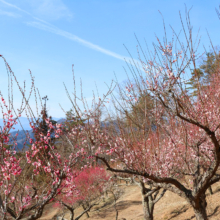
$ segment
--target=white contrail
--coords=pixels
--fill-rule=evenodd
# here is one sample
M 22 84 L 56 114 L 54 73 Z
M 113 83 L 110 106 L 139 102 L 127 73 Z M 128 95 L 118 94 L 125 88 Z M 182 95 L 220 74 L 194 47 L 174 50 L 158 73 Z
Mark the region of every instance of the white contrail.
M 71 40 L 79 43 L 87 47 L 105 54 L 113 57 L 117 59 L 124 60 L 125 57 L 101 47 L 97 45 L 83 39 L 75 35 L 60 29 L 47 22 L 43 20 L 33 16 L 32 14 L 27 11 L 22 9 L 15 5 L 7 2 L 3 0 L 0 0 L 0 2 L 1 2 L 8 6 L 16 9 L 30 16 L 36 20 L 37 20 L 41 22 L 29 22 L 25 23 L 36 28 L 56 34 L 62 36 Z M 125 58 L 128 59 L 130 58 Z
M 51 32 L 52 33 L 56 34 L 77 42 L 87 47 L 105 54 L 121 60 L 124 60 L 124 57 L 118 54 L 103 48 L 99 46 L 87 41 L 82 39 L 75 35 L 60 29 L 53 26 L 48 26 L 50 25 L 43 24 L 39 22 L 27 22 L 27 24 L 36 28 Z
M 1 2 L 8 6 L 16 9 L 22 12 L 31 16 L 32 16 L 31 13 L 28 12 L 20 8 L 13 4 L 7 2 L 3 0 L 0 0 L 0 2 Z

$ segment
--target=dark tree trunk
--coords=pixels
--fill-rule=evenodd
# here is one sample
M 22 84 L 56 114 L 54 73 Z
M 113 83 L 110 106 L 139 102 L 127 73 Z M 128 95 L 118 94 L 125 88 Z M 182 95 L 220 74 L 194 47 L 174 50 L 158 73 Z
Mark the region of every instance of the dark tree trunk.
M 210 186 L 208 189 L 211 195 L 213 195 L 212 187 Z
M 115 208 L 116 214 L 115 219 L 118 220 L 118 211 L 116 207 L 116 201 L 115 203 Z
M 208 220 L 207 214 L 205 209 L 201 206 L 202 207 L 195 207 L 197 208 L 193 207 L 194 208 L 194 212 L 197 220 Z
M 142 203 L 144 215 L 144 220 L 153 220 L 153 215 L 154 205 L 153 201 L 148 197 L 150 197 L 152 196 L 146 197 L 143 195 L 142 196 Z
M 207 205 L 206 198 L 206 196 L 204 195 L 200 197 L 199 201 L 197 201 L 192 205 L 194 210 L 195 216 L 197 220 L 208 220 L 206 209 Z
M 71 214 L 70 215 L 70 220 L 74 220 L 74 209 L 70 210 L 69 210 Z
M 83 203 L 82 205 L 84 212 L 86 209 L 86 208 Z M 86 214 L 88 219 L 90 217 L 87 211 Z M 89 206 L 89 205 L 88 204 L 88 206 Z

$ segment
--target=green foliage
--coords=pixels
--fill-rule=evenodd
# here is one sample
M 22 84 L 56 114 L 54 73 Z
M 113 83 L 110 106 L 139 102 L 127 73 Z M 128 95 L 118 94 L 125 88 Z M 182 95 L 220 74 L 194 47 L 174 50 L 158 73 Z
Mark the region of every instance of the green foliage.
M 213 74 L 218 72 L 219 71 L 220 59 L 220 50 L 218 53 L 210 52 L 206 53 L 206 55 L 199 66 L 199 68 L 193 70 L 193 71 L 191 74 L 192 76 L 187 84 L 190 86 L 187 88 L 192 90 L 192 96 L 197 96 L 200 86 L 207 86 L 212 78 Z
M 133 121 L 145 123 L 150 124 L 154 121 L 153 120 L 151 113 L 151 109 L 152 110 L 154 106 L 154 102 L 152 98 L 149 94 L 145 94 L 147 95 L 141 95 L 138 100 L 132 107 L 131 113 L 129 114 L 129 118 Z
M 126 116 L 123 125 L 126 129 L 130 130 L 130 133 L 137 135 L 141 129 L 142 130 L 149 131 L 149 129 L 151 129 L 154 123 L 155 119 L 153 114 L 152 111 L 154 107 L 155 103 L 150 94 L 146 93 L 147 94 L 142 94 L 139 96 L 137 101 L 133 103 L 131 103 L 130 110 L 128 111 L 126 111 Z
M 66 116 L 66 120 L 64 126 L 65 126 L 65 130 L 67 131 L 76 126 L 80 126 L 78 125 L 84 126 L 84 124 L 86 120 L 76 116 L 75 115 L 73 111 L 73 109 L 69 109 L 71 110 L 67 111 Z
M 8 145 L 3 144 L 3 148 L 7 149 L 8 150 L 14 149 L 13 148 L 13 144 L 6 144 Z
M 36 140 L 39 140 L 40 136 L 38 135 L 41 133 L 45 136 L 47 136 L 48 131 L 53 132 L 53 130 L 51 130 L 46 122 L 46 119 L 50 118 L 49 119 L 49 120 L 54 126 L 57 123 L 54 119 L 53 121 L 51 116 L 49 118 L 48 116 L 47 110 L 44 108 L 43 110 L 42 108 L 41 114 L 41 118 L 39 118 L 35 124 L 36 129 L 35 134 L 35 136 L 34 136 Z M 50 145 L 51 144 L 55 142 L 55 138 L 53 137 L 51 137 L 51 141 Z

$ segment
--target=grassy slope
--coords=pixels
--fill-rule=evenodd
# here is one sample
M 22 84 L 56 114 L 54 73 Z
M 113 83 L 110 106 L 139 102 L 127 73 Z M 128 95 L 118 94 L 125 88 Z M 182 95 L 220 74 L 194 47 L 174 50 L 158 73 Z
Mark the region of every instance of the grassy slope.
M 177 220 L 184 220 L 195 219 L 192 208 L 189 208 L 189 205 L 183 199 L 176 195 L 168 191 L 163 198 L 156 204 L 154 215 L 156 220 L 170 220 L 168 219 Z M 125 186 L 125 192 L 122 197 L 118 200 L 117 205 L 119 212 L 119 220 L 123 218 L 127 220 L 143 220 L 143 214 L 141 200 L 141 196 L 139 188 L 135 186 Z M 210 196 L 211 195 L 207 195 L 208 209 L 209 220 L 220 220 L 220 183 L 218 183 L 213 186 L 213 190 L 214 194 Z M 96 210 L 98 207 L 97 205 L 90 213 L 90 220 L 111 220 L 115 219 L 115 211 L 112 203 L 105 206 L 103 204 L 99 204 L 99 211 Z M 51 220 L 55 214 L 60 211 L 49 206 L 44 216 L 41 220 Z M 88 219 L 85 214 L 81 219 L 83 220 Z M 66 212 L 65 218 L 68 219 L 68 212 Z M 75 216 L 82 210 L 78 209 Z M 111 198 L 108 199 L 111 200 Z

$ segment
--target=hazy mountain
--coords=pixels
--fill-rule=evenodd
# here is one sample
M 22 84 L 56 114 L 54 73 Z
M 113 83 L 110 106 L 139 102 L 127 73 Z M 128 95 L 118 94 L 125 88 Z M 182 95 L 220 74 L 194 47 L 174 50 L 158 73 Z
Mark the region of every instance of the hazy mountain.
M 13 132 L 10 132 L 12 140 L 18 133 L 17 140 L 17 148 L 22 150 L 24 142 L 28 142 L 25 144 L 29 144 L 30 143 L 26 140 L 26 132 L 25 134 L 24 130 L 29 132 L 29 134 L 30 138 L 34 139 L 34 135 L 32 131 L 32 129 L 30 129 L 29 120 L 25 117 L 20 117 L 19 119 L 21 123 L 22 125 L 22 127 L 21 127 L 20 123 L 19 123 L 13 127 L 16 128 L 11 131 Z M 63 118 L 51 118 L 56 121 L 59 123 L 59 124 L 64 122 L 66 120 Z M 0 119 L 0 125 L 2 128 L 3 124 L 3 119 Z M 10 142 L 13 143 L 13 142 L 14 141 Z M 22 128 L 23 127 L 23 130 Z
M 24 117 L 20 117 L 18 121 L 18 124 L 14 125 L 15 130 L 14 128 L 13 131 L 21 130 L 25 129 L 23 130 L 29 130 L 31 129 L 29 123 L 30 123 L 28 118 Z M 57 121 L 63 120 L 65 119 L 59 118 L 51 118 L 54 120 L 58 122 L 58 123 L 62 123 L 63 122 L 59 122 Z M 3 119 L 0 119 L 0 125 L 2 128 L 3 124 Z M 22 123 L 22 127 L 21 126 Z M 23 127 L 23 129 L 21 128 Z
M 22 130 L 20 131 L 14 131 L 10 133 L 11 135 L 11 139 L 17 135 L 15 134 L 18 134 L 17 139 L 17 144 L 16 148 L 20 150 L 21 149 L 24 147 L 24 142 L 26 142 L 26 144 L 30 144 L 28 140 L 26 138 L 26 133 Z M 33 134 L 32 130 L 27 131 L 29 132 L 29 134 L 30 138 L 34 139 L 34 132 Z M 13 144 L 13 141 L 12 142 Z

